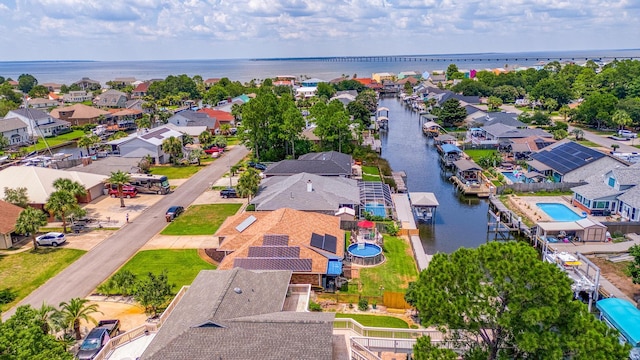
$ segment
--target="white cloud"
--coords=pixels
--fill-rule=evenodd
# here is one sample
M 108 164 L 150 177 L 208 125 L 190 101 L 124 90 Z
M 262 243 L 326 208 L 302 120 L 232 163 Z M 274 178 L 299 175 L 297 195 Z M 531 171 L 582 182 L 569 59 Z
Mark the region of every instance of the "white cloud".
M 135 48 L 150 58 L 177 58 L 188 56 L 179 50 L 168 52 L 162 46 L 169 39 L 185 49 L 202 49 L 193 57 L 259 57 L 276 52 L 282 56 L 298 56 L 303 48 L 306 55 L 364 55 L 394 51 L 401 53 L 452 53 L 487 51 L 524 51 L 574 49 L 576 45 L 592 48 L 640 48 L 639 32 L 640 1 L 630 0 L 465 0 L 123 0 L 0 0 L 0 46 L 11 51 L 3 51 L 0 60 L 65 59 L 84 58 L 107 59 L 127 59 L 131 54 L 97 51 L 92 55 L 75 56 L 74 50 L 79 46 L 101 41 L 122 44 L 124 48 Z M 277 50 L 266 47 L 278 44 Z M 335 54 L 336 48 L 346 53 Z M 218 50 L 222 45 L 226 51 Z

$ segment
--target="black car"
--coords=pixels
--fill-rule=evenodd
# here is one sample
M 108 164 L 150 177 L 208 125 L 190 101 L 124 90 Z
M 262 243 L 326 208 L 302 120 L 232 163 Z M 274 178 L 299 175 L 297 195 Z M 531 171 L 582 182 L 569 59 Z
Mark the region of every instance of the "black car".
M 259 163 L 257 163 L 252 161 L 248 163 L 248 166 L 256 169 L 262 171 L 266 170 L 267 166 L 263 164 Z
M 165 215 L 167 223 L 168 222 L 170 222 L 184 212 L 184 208 L 181 206 L 171 206 L 167 211 Z
M 235 189 L 233 188 L 227 188 L 220 191 L 220 196 L 223 198 L 235 198 L 237 197 L 237 193 Z

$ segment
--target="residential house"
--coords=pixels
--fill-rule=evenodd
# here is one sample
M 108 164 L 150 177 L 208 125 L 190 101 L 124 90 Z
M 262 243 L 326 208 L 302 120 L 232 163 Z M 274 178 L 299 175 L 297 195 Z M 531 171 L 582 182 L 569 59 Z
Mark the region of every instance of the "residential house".
M 239 267 L 249 270 L 293 270 L 292 283 L 319 286 L 331 291 L 341 287 L 336 282 L 342 271 L 342 260 L 345 254 L 345 233 L 340 228 L 340 219 L 332 215 L 283 208 L 274 211 L 264 212 L 246 212 L 228 217 L 215 234 L 220 243 L 217 251 L 224 253 L 224 257 L 220 263 L 218 269 L 225 270 Z
M 70 122 L 71 124 L 76 126 L 88 124 L 99 124 L 101 120 L 104 123 L 111 118 L 111 114 L 107 111 L 82 104 L 75 104 L 73 105 L 54 109 L 49 113 L 54 118 Z
M 198 360 L 218 359 L 233 360 L 273 360 L 288 359 L 331 360 L 335 358 L 334 353 L 339 354 L 337 341 L 334 350 L 333 322 L 335 314 L 323 312 L 310 312 L 296 309 L 309 302 L 308 287 L 290 285 L 292 271 L 250 271 L 237 268 L 230 270 L 205 270 L 200 272 L 181 298 L 174 299 L 175 307 L 170 307 L 168 317 L 151 340 L 141 354 L 139 360 L 179 360 L 183 359 Z
M 111 146 L 113 152 L 119 152 L 121 157 L 132 158 L 141 158 L 149 155 L 155 159 L 155 163 L 159 164 L 163 164 L 170 161 L 170 155 L 165 153 L 162 149 L 162 144 L 164 140 L 171 137 L 182 138 L 182 133 L 164 126 L 153 129 L 143 129 L 124 138 L 110 141 L 106 143 Z
M 45 137 L 55 136 L 62 133 L 68 132 L 70 129 L 70 123 L 67 121 L 56 119 L 50 115 L 38 109 L 21 108 L 9 111 L 5 117 L 5 119 L 13 118 L 17 118 L 25 124 L 26 124 L 28 133 L 30 137 L 38 136 Z
M 82 79 L 73 83 L 73 85 L 77 85 L 83 90 L 95 91 L 101 88 L 100 82 L 95 80 L 93 80 L 87 77 L 83 77 Z
M 3 119 L 0 119 L 0 135 L 6 138 L 8 141 L 9 146 L 21 146 L 29 143 L 29 135 L 28 131 L 27 126 L 24 122 L 17 118 L 7 118 Z
M 551 137 L 529 136 L 530 137 L 518 138 L 513 138 L 509 139 L 509 143 L 505 149 L 512 154 L 516 160 L 528 159 L 531 154 L 539 151 L 544 148 L 558 142 Z
M 93 99 L 93 94 L 84 90 L 79 90 L 77 91 L 71 91 L 67 94 L 63 94 L 63 101 L 65 102 L 78 103 L 91 100 Z
M 287 176 L 302 173 L 309 173 L 324 176 L 330 176 L 351 177 L 353 172 L 352 169 L 353 161 L 352 156 L 334 151 L 329 152 L 309 153 L 301 156 L 296 160 L 285 160 L 269 165 L 264 172 L 265 177 L 276 176 Z
M 205 90 L 210 88 L 216 84 L 220 81 L 220 78 L 209 78 L 204 81 Z
M 233 126 L 235 123 L 235 118 L 231 113 L 229 107 L 229 111 L 225 111 L 218 108 L 216 109 L 208 108 L 205 108 L 198 110 L 198 113 L 202 113 L 207 114 L 210 118 L 215 120 L 215 123 L 213 127 L 210 127 L 211 130 L 215 132 L 219 132 L 219 130 L 222 125 L 226 125 Z M 241 101 L 243 100 L 235 100 L 234 98 L 233 102 Z
M 485 112 L 472 106 L 467 106 L 467 112 L 471 112 L 466 120 L 472 127 L 484 127 L 496 124 L 500 124 L 516 128 L 527 128 L 528 125 L 518 120 L 518 114 L 505 112 Z
M 399 73 L 398 74 L 397 79 L 400 80 L 410 77 L 414 78 L 416 80 L 421 80 L 422 76 L 423 75 L 415 71 L 404 71 Z
M 392 73 L 386 72 L 382 72 L 384 73 L 374 73 L 371 75 L 371 79 L 376 82 L 379 83 L 383 83 L 383 81 L 387 80 L 392 82 L 396 80 L 396 75 Z
M 473 160 L 465 159 L 460 159 L 456 161 L 455 160 L 454 164 L 456 171 L 456 175 L 458 179 L 464 183 L 472 184 L 481 182 L 482 177 L 481 175 L 482 171 L 482 167 L 476 164 Z
M 273 86 L 285 86 L 294 87 L 296 84 L 296 76 L 286 75 L 277 75 L 272 82 Z
M 543 150 L 531 155 L 532 160 L 526 162 L 530 171 L 535 171 L 547 177 L 552 177 L 555 182 L 579 183 L 585 181 L 594 174 L 602 174 L 617 167 L 626 166 L 626 163 L 616 158 L 574 142 L 568 141 L 562 141 L 546 147 Z
M 587 180 L 587 184 L 575 187 L 571 189 L 574 192 L 572 201 L 573 205 L 592 215 L 601 216 L 606 216 L 614 214 L 618 214 L 622 218 L 628 221 L 640 221 L 640 174 L 640 164 L 635 164 L 629 167 L 621 166 L 608 171 L 604 175 L 600 174 L 595 174 Z
M 4 198 L 4 187 L 13 188 L 26 187 L 31 206 L 42 208 L 46 202 L 51 193 L 55 191 L 53 183 L 56 179 L 61 178 L 69 179 L 81 183 L 87 190 L 86 195 L 78 197 L 79 202 L 83 203 L 87 203 L 103 195 L 104 183 L 105 176 L 81 172 L 60 170 L 56 169 L 34 166 L 10 166 L 0 171 L 0 198 Z
M 299 87 L 295 89 L 296 94 L 296 98 L 308 98 L 316 96 L 317 91 L 317 87 Z
M 181 127 L 189 127 L 196 126 L 200 127 L 205 126 L 208 131 L 214 132 L 216 128 L 216 119 L 210 116 L 208 112 L 201 110 L 197 112 L 192 110 L 186 110 L 178 112 L 168 119 L 168 123 Z
M 308 79 L 301 81 L 302 88 L 303 87 L 317 87 L 321 83 L 326 83 L 328 82 L 317 78 L 310 78 L 312 79 Z
M 133 89 L 131 98 L 132 97 L 134 99 L 138 99 L 147 96 L 148 90 L 151 83 L 151 82 L 146 81 L 139 84 Z
M 3 214 L 0 217 L 0 249 L 7 249 L 13 246 L 14 241 L 12 235 L 15 230 L 15 226 L 18 218 L 23 209 L 23 208 L 4 201 L 0 200 L 0 214 Z
M 123 87 L 134 84 L 136 81 L 135 77 L 119 77 L 114 79 L 109 82 L 112 87 Z
M 541 129 L 535 128 L 518 128 L 500 123 L 496 123 L 494 124 L 488 125 L 481 128 L 482 135 L 484 141 L 481 143 L 499 143 L 502 141 L 508 142 L 509 139 L 518 138 L 525 138 L 534 136 L 536 137 L 549 138 L 553 138 L 553 135 Z
M 48 89 L 49 92 L 58 93 L 60 93 L 62 85 L 63 84 L 53 83 L 43 83 L 39 85 L 41 85 Z
M 128 99 L 126 93 L 116 90 L 110 89 L 99 95 L 94 99 L 94 103 L 96 106 L 116 108 L 124 108 Z
M 335 94 L 329 101 L 338 100 L 342 102 L 344 106 L 348 106 L 347 105 L 355 100 L 358 94 L 356 90 L 349 90 L 345 91 L 337 91 Z
M 47 109 L 49 108 L 58 106 L 59 104 L 57 100 L 53 100 L 46 98 L 35 98 L 28 100 L 27 104 L 30 108 L 39 109 Z
M 296 175 L 286 176 L 275 176 L 267 178 L 261 181 L 257 195 L 249 202 L 254 205 L 256 211 L 271 211 L 283 208 L 289 208 L 302 211 L 309 211 L 333 215 L 340 209 L 346 207 L 357 210 L 357 207 L 360 203 L 360 196 L 358 182 L 349 178 L 335 177 L 327 177 L 306 173 L 301 173 Z

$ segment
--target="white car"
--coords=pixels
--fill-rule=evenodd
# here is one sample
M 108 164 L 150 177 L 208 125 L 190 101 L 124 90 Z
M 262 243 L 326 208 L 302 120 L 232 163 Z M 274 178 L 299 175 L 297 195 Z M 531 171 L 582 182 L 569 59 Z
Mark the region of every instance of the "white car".
M 37 244 L 40 246 L 48 245 L 56 247 L 66 242 L 66 238 L 65 234 L 57 232 L 50 232 L 43 235 L 37 237 L 36 240 Z
M 618 133 L 619 136 L 626 138 L 637 138 L 637 133 L 632 132 L 628 130 L 619 130 Z

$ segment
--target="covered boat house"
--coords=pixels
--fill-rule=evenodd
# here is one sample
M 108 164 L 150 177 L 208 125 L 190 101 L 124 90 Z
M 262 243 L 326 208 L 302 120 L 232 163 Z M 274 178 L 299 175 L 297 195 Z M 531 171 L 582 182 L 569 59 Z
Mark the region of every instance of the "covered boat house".
M 455 145 L 446 143 L 448 144 L 443 144 L 438 146 L 437 148 L 440 154 L 441 160 L 446 167 L 450 167 L 458 160 L 462 159 L 463 155 L 463 151 Z
M 430 223 L 434 223 L 436 209 L 439 203 L 434 193 L 428 192 L 410 192 L 409 195 L 411 205 L 415 218 L 420 222 Z

